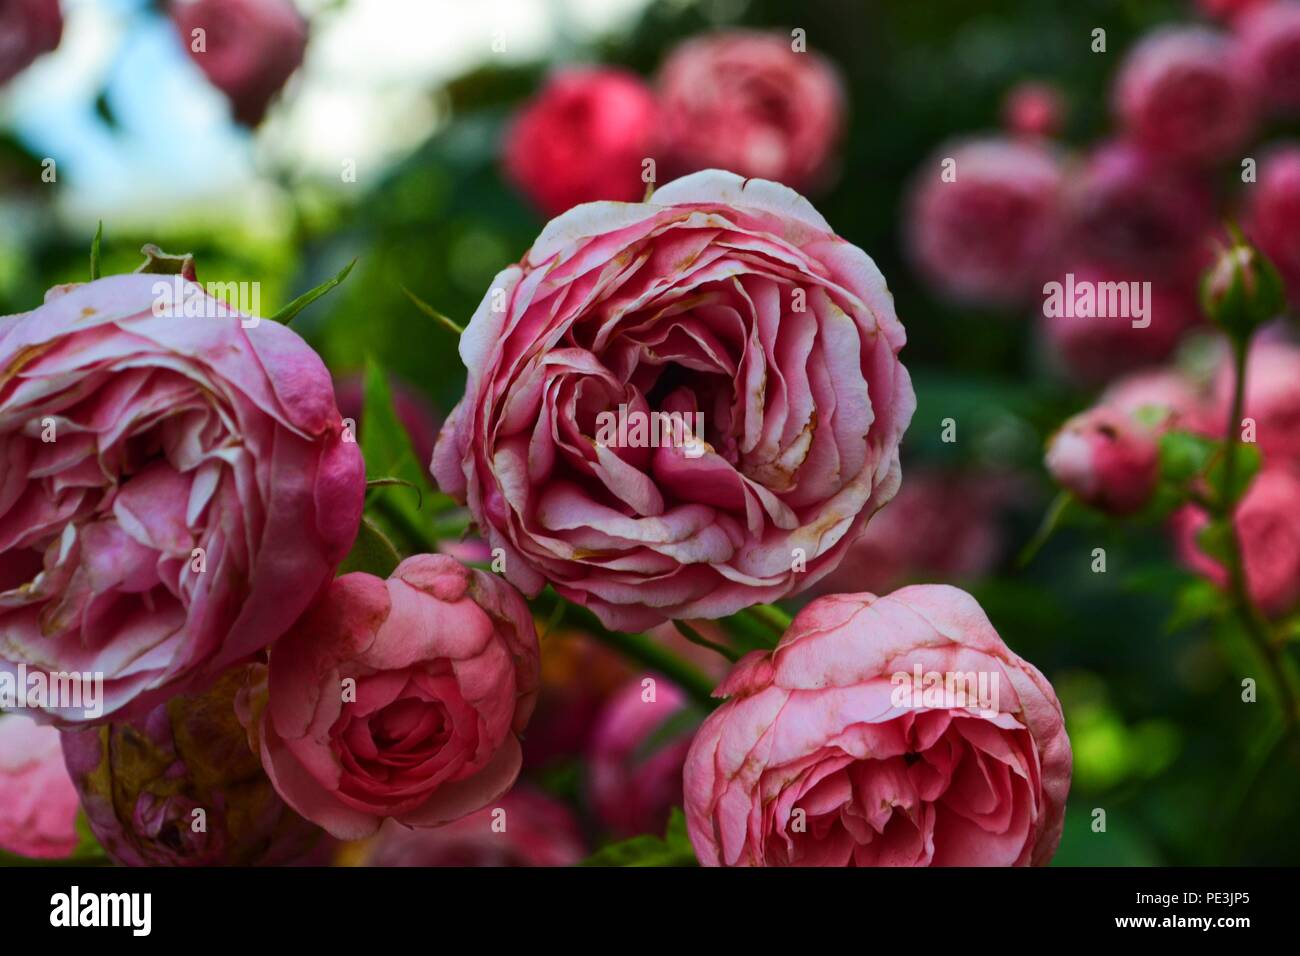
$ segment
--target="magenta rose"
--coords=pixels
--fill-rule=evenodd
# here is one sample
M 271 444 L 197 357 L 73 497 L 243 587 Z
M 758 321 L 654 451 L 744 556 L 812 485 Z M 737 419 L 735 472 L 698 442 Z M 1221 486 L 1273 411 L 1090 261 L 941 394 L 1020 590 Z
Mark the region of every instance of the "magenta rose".
M 1176 162 L 1201 163 L 1217 162 L 1233 158 L 1252 134 L 1258 101 L 1233 61 L 1232 46 L 1224 35 L 1202 26 L 1167 27 L 1153 32 L 1127 54 L 1115 84 L 1114 107 L 1121 126 L 1132 139 L 1151 154 Z
M 0 84 L 4 84 L 28 67 L 37 57 L 56 48 L 61 38 L 63 23 L 59 0 L 6 0 L 0 6 Z
M 658 75 L 668 162 L 672 175 L 719 167 L 746 177 L 774 180 L 803 191 L 813 191 L 826 184 L 833 170 L 834 152 L 845 121 L 844 95 L 837 72 L 825 59 L 812 51 L 796 51 L 790 36 L 752 31 L 726 31 L 687 40 L 672 51 Z
M 808 202 L 779 184 L 709 170 L 674 182 L 642 204 L 595 203 L 579 207 L 549 223 L 522 263 L 500 272 L 459 343 L 468 374 L 467 394 L 447 420 L 431 468 L 443 490 L 466 501 L 486 540 L 503 551 L 506 577 L 530 595 L 549 581 L 563 597 L 591 608 L 609 628 L 636 630 L 673 618 L 713 618 L 803 590 L 832 569 L 875 511 L 894 495 L 899 482 L 898 444 L 915 406 L 910 380 L 897 355 L 906 340 L 883 277 L 864 252 L 836 236 Z
M 1034 141 L 990 138 L 943 145 L 920 171 L 913 186 L 906 239 L 910 256 L 920 272 L 945 296 L 959 302 L 998 306 L 1017 305 L 1029 300 L 1036 292 L 1058 249 L 1062 222 L 1063 172 L 1058 156 L 1050 147 Z
M 307 24 L 291 0 L 173 0 L 172 17 L 187 51 L 211 84 L 222 92 L 230 102 L 235 120 L 246 126 L 255 127 L 263 118 L 271 101 L 302 63 L 307 41 Z M 201 40 L 194 35 L 196 30 L 203 30 Z
M 1260 160 L 1258 182 L 1248 188 L 1248 228 L 1252 239 L 1271 260 L 1285 279 L 1289 298 L 1293 305 L 1300 306 L 1300 144 L 1290 143 L 1269 150 Z
M 293 812 L 276 794 L 236 715 L 235 700 L 259 665 L 243 665 L 225 673 L 203 694 L 177 696 L 137 720 L 63 732 L 62 741 L 67 770 L 76 785 L 92 831 L 109 856 L 120 865 L 140 866 L 283 865 L 307 862 L 325 838 L 321 831 Z
M 1283 616 L 1300 604 L 1300 503 L 1300 478 L 1285 467 L 1267 467 L 1254 478 L 1237 506 L 1233 523 L 1241 550 L 1247 590 L 1251 598 L 1264 614 L 1274 617 Z M 1222 587 L 1227 585 L 1227 574 L 1222 565 L 1205 553 L 1200 544 L 1199 535 L 1209 521 L 1205 511 L 1189 504 L 1174 515 L 1172 526 L 1180 557 L 1186 566 Z
M 65 768 L 59 733 L 55 728 L 40 725 L 24 714 L 0 714 L 0 850 L 32 858 L 63 859 L 72 854 L 78 842 L 76 821 L 79 805 L 78 796 Z
M 1300 4 L 1291 0 L 1257 5 L 1240 16 L 1236 23 L 1238 64 L 1256 94 L 1272 112 L 1289 117 L 1300 115 Z
M 645 833 L 663 835 L 672 808 L 682 802 L 682 769 L 698 715 L 692 718 L 686 697 L 676 686 L 657 678 L 652 695 L 639 678 L 624 687 L 609 700 L 596 722 L 587 756 L 589 802 L 598 819 L 614 836 L 623 838 Z
M 1067 194 L 1067 246 L 1059 273 L 1076 264 L 1090 263 L 1109 272 L 1129 274 L 1149 281 L 1193 286 L 1200 269 L 1209 261 L 1209 236 L 1217 224 L 1212 192 L 1199 174 L 1164 167 L 1145 151 L 1130 143 L 1121 141 L 1105 143 L 1086 158 L 1081 170 L 1071 178 Z
M 409 826 L 437 826 L 465 816 L 503 795 L 514 782 L 522 763 L 519 737 L 534 707 L 539 681 L 539 651 L 533 618 L 517 592 L 495 575 L 467 568 L 446 555 L 418 555 L 404 560 L 386 581 L 363 572 L 342 575 L 271 650 L 265 692 L 248 694 L 241 711 L 276 789 L 293 808 L 340 839 L 358 839 L 373 834 L 387 817 Z
M 556 867 L 577 865 L 586 855 L 586 846 L 575 813 L 565 804 L 534 789 L 519 785 L 490 805 L 441 827 L 410 829 L 391 821 L 386 822 L 372 842 L 362 850 L 362 865 L 379 867 Z
M 774 652 L 755 651 L 740 660 L 716 694 L 730 698 L 704 721 L 689 752 L 684 775 L 687 828 L 700 862 L 707 866 L 777 866 L 1046 865 L 1060 840 L 1072 760 L 1059 703 L 1047 679 L 1008 649 L 972 596 L 946 585 L 907 586 L 883 598 L 867 593 L 821 597 L 802 609 Z
M 353 542 L 360 520 L 366 479 L 357 445 L 346 440 L 328 373 L 319 357 L 290 329 L 273 321 L 243 318 L 180 277 L 121 275 L 50 293 L 44 305 L 0 323 L 0 548 L 0 669 L 103 675 L 103 715 L 117 720 L 143 714 L 174 694 L 195 690 L 283 633 L 331 577 Z M 50 702 L 48 713 L 69 724 L 100 716 Z M 178 287 L 189 306 L 174 309 Z
M 633 202 L 643 197 L 648 183 L 643 177 L 643 163 L 656 157 L 659 109 L 653 93 L 637 75 L 613 68 L 568 68 L 552 76 L 541 91 L 519 111 L 504 141 L 504 165 L 510 178 L 548 218 L 579 204 L 599 200 Z
M 1136 413 L 1130 413 L 1104 404 L 1096 406 L 1069 419 L 1050 439 L 1044 463 L 1054 479 L 1083 502 L 1110 514 L 1125 515 L 1139 511 L 1151 499 L 1159 479 L 1159 445 L 1160 429 Z

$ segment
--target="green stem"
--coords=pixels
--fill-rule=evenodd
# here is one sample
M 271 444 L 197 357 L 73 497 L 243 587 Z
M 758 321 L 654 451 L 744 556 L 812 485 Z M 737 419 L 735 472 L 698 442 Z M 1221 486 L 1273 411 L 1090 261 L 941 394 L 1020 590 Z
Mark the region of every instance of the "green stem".
M 783 636 L 790 626 L 792 619 L 790 615 L 780 608 L 773 605 L 759 604 L 748 608 L 749 613 L 773 629 L 779 638 Z

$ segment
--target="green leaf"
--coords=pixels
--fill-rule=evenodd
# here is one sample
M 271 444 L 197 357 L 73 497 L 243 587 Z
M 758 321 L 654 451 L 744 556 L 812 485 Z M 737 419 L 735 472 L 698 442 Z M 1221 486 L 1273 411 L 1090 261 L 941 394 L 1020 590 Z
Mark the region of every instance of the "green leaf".
M 1159 444 L 1159 461 L 1161 478 L 1175 485 L 1182 485 L 1205 472 L 1221 445 L 1219 441 L 1187 432 L 1171 431 L 1161 436 Z
M 445 328 L 459 336 L 464 333 L 464 328 L 425 302 L 404 286 L 402 286 L 402 291 L 417 308 L 421 312 L 434 320 Z
M 1226 456 L 1221 455 L 1216 458 L 1209 469 L 1208 479 L 1212 487 L 1221 489 L 1228 502 L 1235 503 L 1240 499 L 1261 467 L 1262 458 L 1258 446 L 1253 443 L 1242 443 L 1237 446 L 1234 488 L 1225 488 L 1224 468 Z
M 401 558 L 394 545 L 369 517 L 364 517 L 352 548 L 338 569 L 339 575 L 357 571 L 369 573 L 382 578 L 387 578 L 400 562 Z
M 1226 596 L 1220 588 L 1208 580 L 1198 578 L 1190 581 L 1179 590 L 1175 598 L 1173 610 L 1166 624 L 1167 632 L 1172 633 L 1209 619 L 1219 616 L 1229 610 L 1229 603 Z
M 98 223 L 97 229 L 92 241 L 90 256 L 90 280 L 95 281 L 101 277 L 101 251 L 103 231 L 102 219 Z
M 1220 564 L 1226 566 L 1233 548 L 1232 529 L 1228 522 L 1216 519 L 1211 521 L 1198 531 L 1196 535 L 1196 544 L 1202 552 Z
M 286 325 L 291 323 L 298 313 L 343 282 L 356 264 L 357 260 L 353 259 L 338 274 L 293 300 L 269 318 Z
M 684 814 L 681 809 L 675 807 L 672 811 L 665 836 L 661 838 L 651 835 L 643 835 L 606 846 L 584 861 L 581 865 L 597 867 L 680 867 L 697 865 L 697 860 L 687 834 Z

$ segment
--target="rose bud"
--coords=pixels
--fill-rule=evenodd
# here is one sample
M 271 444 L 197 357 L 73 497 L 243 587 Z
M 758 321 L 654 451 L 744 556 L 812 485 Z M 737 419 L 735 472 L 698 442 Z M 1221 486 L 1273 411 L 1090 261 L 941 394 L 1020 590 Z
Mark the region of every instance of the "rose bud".
M 535 626 L 525 603 L 509 585 L 492 574 L 467 568 L 446 555 L 417 555 L 402 561 L 386 581 L 361 572 L 341 575 L 270 652 L 266 693 L 249 694 L 240 711 L 276 789 L 292 807 L 339 839 L 356 840 L 373 834 L 387 817 L 414 827 L 438 826 L 467 815 L 502 796 L 514 782 L 522 763 L 519 737 L 534 707 L 539 681 L 539 653 Z
M 624 838 L 645 833 L 663 835 L 672 808 L 682 803 L 682 769 L 695 724 L 685 695 L 667 680 L 657 679 L 652 692 L 639 679 L 628 684 L 609 701 L 597 721 L 588 755 L 588 800 L 597 818 L 615 837 Z
M 869 592 L 880 593 L 917 580 L 939 579 L 952 580 L 973 579 L 991 571 L 1002 550 L 1003 540 L 998 515 L 1013 493 L 1013 484 L 997 477 L 966 475 L 908 468 L 907 477 L 894 500 L 876 515 L 839 567 L 816 586 L 815 594 Z
M 655 97 L 639 76 L 612 68 L 568 68 L 553 75 L 538 95 L 522 107 L 508 132 L 504 146 L 504 163 L 507 175 L 548 218 L 579 204 L 599 200 L 631 202 L 641 199 L 647 188 L 642 165 L 656 154 L 659 113 Z
M 190 56 L 203 72 L 210 83 L 222 92 L 230 102 L 234 119 L 243 126 L 254 127 L 261 122 L 271 101 L 302 63 L 307 42 L 307 24 L 291 0 L 173 0 L 171 11 L 173 21 Z
M 1261 4 L 1243 14 L 1236 23 L 1237 43 L 1236 53 L 1239 66 L 1258 97 L 1274 113 L 1290 117 L 1300 116 L 1300 4 L 1291 0 L 1280 0 L 1272 3 Z
M 1263 613 L 1271 617 L 1283 616 L 1300 603 L 1300 493 L 1300 478 L 1285 467 L 1267 467 L 1253 479 L 1237 505 L 1234 520 L 1236 535 L 1241 550 L 1247 590 L 1252 600 Z M 1222 565 L 1203 550 L 1198 536 L 1208 523 L 1206 512 L 1189 504 L 1175 513 L 1172 526 L 1180 557 L 1187 567 L 1222 587 L 1227 587 L 1227 574 Z
M 45 711 L 65 723 L 137 717 L 178 693 L 194 692 L 283 633 L 334 573 L 356 536 L 365 492 L 364 466 L 356 443 L 347 441 L 323 362 L 294 331 L 279 323 L 244 316 L 178 276 L 135 274 L 108 277 L 50 295 L 38 309 L 0 321 L 0 497 L 0 672 L 72 672 L 93 683 L 102 677 L 101 709 L 49 700 Z
M 0 714 L 0 850 L 31 858 L 56 859 L 70 857 L 79 842 L 75 826 L 80 800 L 65 768 L 59 733 L 54 727 L 40 725 L 24 714 Z
M 1243 439 L 1256 441 L 1266 463 L 1300 468 L 1300 346 L 1287 342 L 1256 342 L 1249 352 L 1244 399 L 1244 417 L 1254 423 L 1240 424 Z M 1231 361 L 1226 356 L 1215 378 L 1213 432 L 1218 437 L 1224 433 L 1231 411 L 1236 372 Z
M 5 0 L 0 6 L 0 85 L 6 83 L 29 66 L 37 57 L 56 48 L 61 38 L 63 23 L 59 0 Z
M 795 50 L 788 35 L 733 30 L 695 37 L 675 47 L 657 76 L 669 164 L 673 175 L 713 168 L 728 170 L 747 178 L 771 179 L 804 191 L 816 191 L 826 185 L 831 175 L 835 149 L 844 125 L 844 97 L 837 71 L 817 53 Z
M 1064 121 L 1065 103 L 1059 88 L 1047 83 L 1026 82 L 1018 85 L 1011 90 L 1004 101 L 1002 115 L 1004 127 L 1011 133 L 1028 136 L 1049 137 L 1057 135 L 1061 130 Z
M 360 865 L 376 867 L 557 867 L 577 865 L 586 855 L 586 848 L 576 816 L 564 803 L 520 784 L 487 807 L 438 828 L 410 829 L 390 820 L 383 825 L 376 837 L 361 849 Z
M 919 585 L 880 598 L 870 593 L 822 596 L 800 611 L 774 652 L 755 651 L 740 660 L 716 694 L 730 698 L 705 720 L 688 753 L 684 776 L 685 808 L 689 837 L 704 866 L 1019 866 L 1048 864 L 1059 842 L 1071 772 L 1071 751 L 1057 697 L 1043 674 L 1009 650 L 971 595 L 946 585 Z
M 957 301 L 996 306 L 1014 305 L 1028 301 L 1053 261 L 1060 236 L 1063 188 L 1062 166 L 1056 154 L 1045 145 L 1028 141 L 996 138 L 947 144 L 925 165 L 912 186 L 907 246 L 917 269 L 946 296 Z
M 1201 26 L 1166 27 L 1150 34 L 1127 54 L 1115 86 L 1114 109 L 1123 130 L 1146 151 L 1165 159 L 1196 164 L 1218 162 L 1234 158 L 1253 132 L 1257 100 L 1233 63 L 1231 45 L 1221 33 Z
M 1144 280 L 1190 286 L 1209 257 L 1209 237 L 1217 225 L 1212 193 L 1204 179 L 1196 174 L 1161 167 L 1152 157 L 1132 144 L 1112 141 L 1090 154 L 1078 175 L 1072 177 L 1067 199 L 1068 232 L 1066 266 L 1072 262 L 1091 263 L 1107 271 L 1126 273 Z
M 1050 439 L 1045 460 L 1046 467 L 1056 481 L 1086 504 L 1113 515 L 1121 516 L 1137 512 L 1150 500 L 1159 479 L 1159 430 L 1140 421 L 1140 415 L 1101 405 L 1074 416 Z
M 1271 150 L 1260 159 L 1258 183 L 1248 187 L 1248 230 L 1250 237 L 1277 268 L 1285 281 L 1291 304 L 1300 307 L 1300 145 L 1288 144 Z
M 1103 383 L 1123 374 L 1162 362 L 1173 353 L 1185 332 L 1201 320 L 1195 297 L 1177 285 L 1146 280 L 1132 273 L 1114 272 L 1110 268 L 1088 264 L 1076 266 L 1066 273 L 1056 275 L 1045 286 L 1041 332 L 1049 360 L 1075 382 L 1089 386 Z
M 894 495 L 899 481 L 898 445 L 916 404 L 909 377 L 897 358 L 905 337 L 883 277 L 865 253 L 834 235 L 828 223 L 802 197 L 776 184 L 712 170 L 675 181 L 641 204 L 598 203 L 581 206 L 550 222 L 523 261 L 500 272 L 459 342 L 468 374 L 466 395 L 449 417 L 435 450 L 432 472 L 443 490 L 467 502 L 483 536 L 504 554 L 506 578 L 529 595 L 549 581 L 562 597 L 590 608 L 608 628 L 637 631 L 674 618 L 717 618 L 806 589 L 834 567 L 875 510 Z
M 81 796 L 92 832 L 114 862 L 132 866 L 282 865 L 300 862 L 312 852 L 324 835 L 292 811 L 276 795 L 235 713 L 235 699 L 259 665 L 245 665 L 228 671 L 207 692 L 196 696 L 177 696 L 139 719 L 62 733 L 67 768 Z
M 1205 313 L 1232 338 L 1244 341 L 1257 329 L 1281 315 L 1286 305 L 1285 290 L 1281 276 L 1271 262 L 1255 248 L 1247 244 L 1237 243 L 1222 250 L 1214 263 L 1204 276 L 1201 288 L 1201 302 Z
M 1113 383 L 1102 395 L 1098 403 L 1150 423 L 1161 430 L 1179 429 L 1203 434 L 1212 428 L 1206 399 L 1189 378 L 1176 370 L 1156 369 L 1134 373 Z

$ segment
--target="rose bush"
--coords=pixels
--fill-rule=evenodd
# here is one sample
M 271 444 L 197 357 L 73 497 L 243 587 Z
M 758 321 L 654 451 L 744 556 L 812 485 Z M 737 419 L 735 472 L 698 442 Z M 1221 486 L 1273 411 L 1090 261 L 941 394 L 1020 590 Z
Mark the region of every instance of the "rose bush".
M 687 825 L 692 843 L 703 865 L 1044 865 L 1051 859 L 1060 838 L 1071 773 L 1071 752 L 1057 698 L 1046 678 L 1008 649 L 971 596 L 947 585 L 906 587 L 882 598 L 868 593 L 821 597 L 800 611 L 774 652 L 755 651 L 740 660 L 716 693 L 729 699 L 705 720 L 688 754 L 684 778 Z M 918 692 L 899 696 L 916 673 L 987 675 L 982 699 L 931 700 Z
M 241 716 L 277 790 L 292 807 L 342 840 L 371 836 L 388 817 L 408 826 L 436 826 L 463 817 L 502 795 L 515 781 L 522 759 L 519 737 L 533 710 L 538 690 L 539 652 L 533 619 L 519 595 L 497 576 L 468 568 L 446 555 L 417 555 L 402 561 L 387 580 L 359 572 L 340 576 L 271 651 L 264 689 L 256 689 L 241 699 Z
M 192 691 L 281 635 L 331 577 L 353 542 L 360 520 L 365 478 L 357 445 L 346 441 L 328 373 L 319 357 L 291 330 L 275 322 L 244 320 L 188 282 L 188 301 L 207 317 L 181 315 L 158 289 L 173 282 L 154 275 L 122 275 L 52 292 L 38 309 L 0 321 L 0 670 L 102 674 L 105 717 L 139 716 L 177 693 Z M 48 713 L 69 723 L 87 719 L 86 712 L 52 705 Z
M 638 630 L 672 618 L 721 616 L 807 588 L 834 567 L 875 510 L 891 498 L 899 484 L 898 445 L 916 404 L 908 375 L 897 356 L 906 339 L 882 276 L 864 252 L 839 238 L 807 201 L 778 184 L 711 170 L 675 181 L 641 204 L 594 203 L 576 208 L 548 224 L 522 263 L 500 273 L 459 341 L 468 374 L 466 394 L 443 427 L 431 471 L 443 490 L 466 501 L 485 539 L 504 553 L 506 577 L 530 596 L 549 581 L 563 597 L 591 608 L 609 628 Z M 704 418 L 703 446 L 643 442 L 614 440 L 599 425 L 622 406 L 628 415 L 675 414 L 688 423 Z

